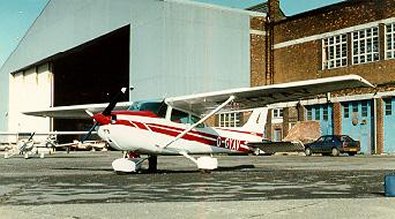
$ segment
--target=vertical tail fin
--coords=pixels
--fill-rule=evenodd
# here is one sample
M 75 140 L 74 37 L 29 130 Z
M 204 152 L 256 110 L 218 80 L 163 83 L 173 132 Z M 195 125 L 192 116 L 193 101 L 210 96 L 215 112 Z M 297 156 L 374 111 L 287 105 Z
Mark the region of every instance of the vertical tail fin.
M 267 107 L 263 107 L 261 108 L 257 108 L 253 110 L 248 120 L 241 128 L 241 130 L 246 131 L 260 133 L 264 133 L 264 129 L 267 121 L 268 108 Z

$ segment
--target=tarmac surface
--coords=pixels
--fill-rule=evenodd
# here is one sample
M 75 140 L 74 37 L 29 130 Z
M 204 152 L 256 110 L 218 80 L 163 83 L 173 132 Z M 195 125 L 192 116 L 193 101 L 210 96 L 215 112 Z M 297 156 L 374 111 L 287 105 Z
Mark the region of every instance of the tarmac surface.
M 385 197 L 383 184 L 385 175 L 395 172 L 395 156 L 357 156 L 325 157 L 319 156 L 307 157 L 299 155 L 251 156 L 218 156 L 219 169 L 210 173 L 200 173 L 193 163 L 183 157 L 165 156 L 158 158 L 158 173 L 149 173 L 144 170 L 137 174 L 128 174 L 118 175 L 112 171 L 111 164 L 113 160 L 122 156 L 121 152 L 73 152 L 69 154 L 58 152 L 43 159 L 37 158 L 25 159 L 21 156 L 8 159 L 0 158 L 0 218 L 216 218 L 393 218 L 395 214 L 395 198 Z

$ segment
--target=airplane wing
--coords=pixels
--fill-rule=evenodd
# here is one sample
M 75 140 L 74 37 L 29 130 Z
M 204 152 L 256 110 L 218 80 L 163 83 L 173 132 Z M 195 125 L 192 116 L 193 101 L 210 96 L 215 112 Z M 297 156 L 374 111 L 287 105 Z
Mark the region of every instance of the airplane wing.
M 28 136 L 32 134 L 33 133 L 35 133 L 35 136 L 44 135 L 83 135 L 88 134 L 88 131 L 57 131 L 39 132 L 5 132 L 1 131 L 0 134 L 0 136 L 15 135 L 23 135 Z M 96 132 L 91 132 L 94 134 L 96 134 Z
M 269 104 L 298 100 L 320 94 L 348 88 L 363 87 L 375 87 L 360 76 L 354 75 L 347 75 L 345 76 L 340 76 L 294 82 L 255 87 L 241 88 L 183 96 L 166 98 L 166 103 L 175 108 L 193 113 L 197 115 L 204 115 L 212 112 L 220 105 L 228 100 L 233 95 L 233 104 L 229 104 L 224 108 L 231 108 L 239 110 L 263 107 Z M 94 104 L 67 106 L 52 107 L 46 109 L 24 112 L 24 114 L 29 115 L 45 117 L 74 119 L 91 118 L 85 111 L 87 110 L 93 113 L 101 112 L 109 105 L 105 103 L 103 104 Z M 121 102 L 116 105 L 115 110 L 127 109 L 132 103 L 130 102 Z
M 226 101 L 229 97 L 234 96 L 233 104 L 230 106 L 238 110 L 255 108 L 259 107 L 263 107 L 269 104 L 281 102 L 294 101 L 324 93 L 331 92 L 348 88 L 365 87 L 374 87 L 373 85 L 358 75 L 348 75 L 344 76 L 339 76 L 309 80 L 255 87 L 243 88 L 204 93 L 194 95 L 166 98 L 165 101 L 171 106 L 180 110 L 188 111 L 197 115 L 201 115 L 206 114 L 214 109 L 219 105 Z
M 86 112 L 86 110 L 91 112 L 94 113 L 102 112 L 108 105 L 108 103 L 104 103 L 102 104 L 89 104 L 83 105 L 63 106 L 53 107 L 45 109 L 26 112 L 23 112 L 23 114 L 28 115 L 46 117 L 65 119 L 89 119 L 90 117 Z M 115 110 L 125 110 L 133 103 L 129 102 L 121 102 L 116 105 Z

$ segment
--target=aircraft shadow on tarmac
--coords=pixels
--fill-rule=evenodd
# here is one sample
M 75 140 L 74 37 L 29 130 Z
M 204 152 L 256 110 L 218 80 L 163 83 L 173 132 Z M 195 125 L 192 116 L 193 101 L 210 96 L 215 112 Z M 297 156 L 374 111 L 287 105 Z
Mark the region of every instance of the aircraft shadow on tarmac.
M 84 157 L 77 155 L 72 155 L 62 156 L 58 156 L 55 154 L 56 155 L 45 156 L 45 159 L 86 159 L 86 157 Z M 102 156 L 100 155 L 90 155 L 89 158 L 102 158 Z M 22 155 L 21 157 L 23 157 Z
M 213 171 L 203 172 L 200 170 L 195 169 L 191 170 L 179 170 L 161 169 L 158 170 L 154 173 L 162 174 L 173 173 L 171 174 L 188 173 L 201 173 L 220 172 L 228 172 L 241 170 L 246 169 L 252 169 L 256 167 L 253 165 L 236 165 L 238 166 L 233 166 L 219 167 Z M 140 170 L 140 173 L 147 174 L 153 174 L 147 169 L 144 169 Z
M 193 173 L 200 173 L 201 171 L 196 169 L 190 170 L 179 170 L 159 169 L 154 172 L 152 172 L 147 169 L 144 168 L 140 170 L 137 174 L 172 174 Z M 248 169 L 253 169 L 256 167 L 253 165 L 236 165 L 238 166 L 233 166 L 219 167 L 215 170 L 207 172 L 203 172 L 205 173 L 216 172 L 228 172 L 241 170 Z M 97 171 L 114 172 L 114 170 L 110 168 L 91 168 L 71 167 L 64 167 L 60 168 L 53 168 L 54 170 L 79 171 Z M 137 173 L 116 173 L 122 175 L 135 174 Z

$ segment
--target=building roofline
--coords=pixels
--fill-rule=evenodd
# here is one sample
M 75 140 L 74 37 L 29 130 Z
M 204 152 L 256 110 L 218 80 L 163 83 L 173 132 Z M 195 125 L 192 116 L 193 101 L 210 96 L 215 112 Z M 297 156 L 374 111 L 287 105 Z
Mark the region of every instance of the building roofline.
M 246 10 L 255 12 L 259 12 L 257 11 L 256 10 L 262 7 L 263 6 L 265 6 L 267 10 L 269 10 L 268 7 L 268 1 L 255 5 L 244 9 Z M 286 17 L 286 16 L 282 9 L 280 8 L 279 10 L 281 14 L 282 17 Z M 261 12 L 259 13 L 263 13 L 265 12 Z
M 9 60 L 20 46 L 20 45 L 23 41 L 29 32 L 36 23 L 37 21 L 42 15 L 52 0 L 48 0 L 47 2 L 39 14 L 32 23 L 26 31 L 14 49 L 9 55 L 4 62 L 3 65 L 0 66 L 0 74 L 3 71 Z
M 326 6 L 313 9 L 297 14 L 289 16 L 286 16 L 286 19 L 281 20 L 276 23 L 281 23 L 285 22 L 302 18 L 314 15 L 324 14 L 322 13 L 336 9 L 343 8 L 347 6 L 359 4 L 361 2 L 367 1 L 365 0 L 342 0 L 344 1 L 332 4 Z
M 254 11 L 250 11 L 243 9 L 230 8 L 230 7 L 215 5 L 207 3 L 191 1 L 192 0 L 163 0 L 161 1 L 167 2 L 171 2 L 184 4 L 188 4 L 204 8 L 208 8 L 215 9 L 219 10 L 232 12 L 249 15 L 249 16 L 260 17 L 266 17 L 267 15 L 268 14 Z

